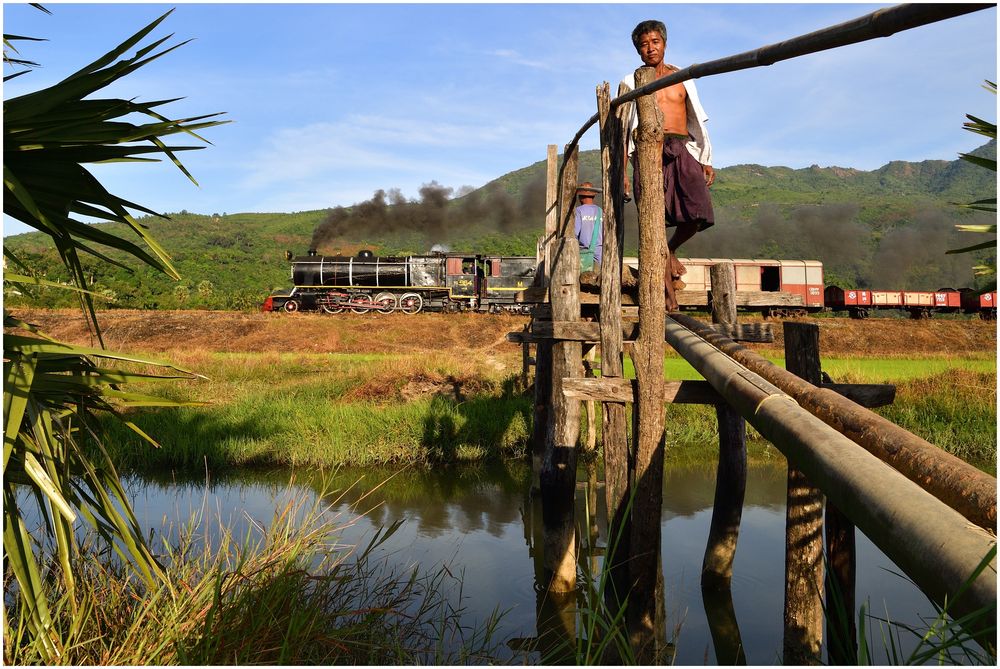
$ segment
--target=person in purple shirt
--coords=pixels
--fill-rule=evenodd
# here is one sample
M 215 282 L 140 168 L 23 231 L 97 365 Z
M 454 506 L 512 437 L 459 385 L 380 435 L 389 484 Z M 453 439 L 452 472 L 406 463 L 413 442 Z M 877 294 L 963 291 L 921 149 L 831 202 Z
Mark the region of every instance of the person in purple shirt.
M 602 237 L 602 208 L 593 203 L 595 195 L 602 190 L 595 188 L 591 181 L 584 181 L 576 188 L 576 194 L 580 204 L 575 208 L 574 215 L 575 234 L 580 246 L 581 271 L 599 271 L 603 248 Z

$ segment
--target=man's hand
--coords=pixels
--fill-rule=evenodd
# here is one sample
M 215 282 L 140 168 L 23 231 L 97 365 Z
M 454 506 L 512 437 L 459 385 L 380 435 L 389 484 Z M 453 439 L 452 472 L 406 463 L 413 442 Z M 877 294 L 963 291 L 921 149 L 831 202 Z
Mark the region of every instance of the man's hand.
M 704 174 L 707 186 L 711 187 L 715 180 L 715 173 L 713 167 L 710 165 L 703 165 Z

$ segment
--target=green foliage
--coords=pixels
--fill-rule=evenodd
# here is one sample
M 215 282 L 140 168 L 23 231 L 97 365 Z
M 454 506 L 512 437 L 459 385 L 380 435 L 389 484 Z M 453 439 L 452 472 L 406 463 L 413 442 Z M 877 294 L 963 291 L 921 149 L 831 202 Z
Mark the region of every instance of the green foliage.
M 990 212 L 994 215 L 994 223 L 990 224 L 956 225 L 957 229 L 964 232 L 981 233 L 996 235 L 997 229 L 995 221 L 997 200 L 995 196 L 991 198 L 981 199 L 970 203 L 958 205 L 970 210 Z M 963 124 L 964 129 L 989 138 L 995 142 L 997 135 L 997 124 L 989 122 L 967 114 L 969 121 Z M 974 154 L 960 154 L 961 159 L 995 173 L 997 169 L 996 157 L 990 157 Z M 993 281 L 989 288 L 995 289 L 996 283 L 996 261 L 994 256 L 993 262 L 985 262 L 974 267 L 976 274 L 980 276 L 994 277 Z M 996 242 L 995 238 L 977 244 L 959 249 L 948 250 L 948 254 L 972 252 L 989 249 L 995 249 Z M 987 81 L 985 88 L 996 96 L 997 86 L 995 82 Z
M 837 167 L 797 169 L 743 165 L 721 168 L 712 193 L 719 225 L 684 246 L 687 256 L 814 258 L 824 261 L 829 283 L 872 287 L 875 279 L 910 288 L 933 290 L 952 283 L 968 286 L 974 278 L 952 279 L 940 262 L 911 262 L 894 270 L 884 279 L 874 276 L 879 248 L 888 253 L 895 237 L 909 230 L 922 233 L 946 223 L 978 224 L 987 221 L 987 212 L 955 208 L 952 203 L 995 192 L 996 185 L 985 170 L 963 160 L 912 163 L 894 162 L 872 172 Z M 289 265 L 283 256 L 286 250 L 299 254 L 309 247 L 314 230 L 326 219 L 327 209 L 292 213 L 172 214 L 169 221 L 152 216 L 136 219 L 172 253 L 172 264 L 192 290 L 205 280 L 213 284 L 212 296 L 180 303 L 172 295 L 174 281 L 112 249 L 106 253 L 128 267 L 122 267 L 83 258 L 84 276 L 118 296 L 109 308 L 163 308 L 256 309 L 273 289 L 290 286 Z M 376 240 L 359 231 L 335 242 L 323 251 L 330 253 L 368 248 L 385 255 L 425 253 L 437 242 L 456 250 L 535 256 L 537 240 L 543 228 L 543 202 L 537 202 L 538 219 L 518 221 L 501 231 L 490 218 L 471 218 L 431 240 L 416 230 L 396 231 Z M 538 197 L 537 181 L 544 178 L 545 164 L 540 162 L 508 174 L 449 204 L 460 208 L 466 198 L 486 198 L 496 190 L 516 199 Z M 50 279 L 68 281 L 72 276 L 61 267 L 57 253 L 40 242 L 40 235 L 30 233 L 4 239 L 33 271 Z M 854 227 L 842 233 L 859 237 L 856 252 L 834 255 L 826 237 L 811 238 L 788 232 L 847 224 Z M 581 153 L 580 178 L 599 179 L 598 152 Z M 68 306 L 73 298 L 57 290 L 37 289 L 45 306 Z M 634 207 L 626 207 L 626 254 L 636 254 Z M 995 143 L 973 152 L 978 155 L 995 157 Z M 770 238 L 762 232 L 774 221 L 785 221 Z M 112 230 L 127 231 L 120 223 L 96 226 Z M 21 304 L 25 298 L 13 295 L 10 304 Z M 988 251 L 980 251 L 984 262 L 989 262 Z
M 6 564 L 16 580 L 22 626 L 17 638 L 44 663 L 55 662 L 67 652 L 48 599 L 54 579 L 59 578 L 71 616 L 78 616 L 73 560 L 79 552 L 75 522 L 81 515 L 120 556 L 133 564 L 148 587 L 164 575 L 148 547 L 119 482 L 115 468 L 99 440 L 98 413 L 120 416 L 121 409 L 174 403 L 120 389 L 120 385 L 140 379 L 189 378 L 193 375 L 167 364 L 60 343 L 4 312 L 4 325 L 19 332 L 4 336 L 4 548 Z M 48 264 L 35 265 L 5 242 L 4 257 L 18 273 L 4 271 L 4 293 L 20 299 L 34 291 L 27 286 L 57 287 L 79 299 L 100 341 L 93 297 L 119 299 L 120 286 L 88 277 L 80 253 L 123 267 L 104 252 L 109 249 L 170 277 L 178 276 L 166 252 L 128 210 L 152 211 L 110 193 L 84 168 L 84 164 L 112 161 L 147 161 L 149 155 L 162 154 L 190 177 L 175 153 L 198 147 L 168 146 L 162 138 L 182 132 L 200 140 L 195 131 L 218 124 L 204 116 L 171 121 L 155 109 L 169 102 L 92 98 L 94 94 L 177 47 L 160 48 L 167 38 L 138 46 L 166 17 L 166 13 L 105 55 L 51 87 L 4 101 L 4 214 L 38 229 Z M 30 489 L 43 521 L 43 536 L 34 536 L 25 525 L 18 489 Z M 167 368 L 167 375 L 122 371 L 110 361 L 137 363 Z M 54 551 L 57 571 L 44 570 L 39 556 L 45 546 Z M 79 443 L 84 433 L 98 437 L 95 451 L 84 452 Z M 10 58 L 8 50 L 16 37 L 5 35 L 4 62 L 23 66 L 29 62 Z M 90 226 L 76 219 L 75 215 L 111 222 L 108 226 Z M 135 424 L 123 418 L 123 424 L 152 442 Z M 145 116 L 150 122 L 138 125 L 121 119 Z M 135 56 L 124 57 L 135 46 Z

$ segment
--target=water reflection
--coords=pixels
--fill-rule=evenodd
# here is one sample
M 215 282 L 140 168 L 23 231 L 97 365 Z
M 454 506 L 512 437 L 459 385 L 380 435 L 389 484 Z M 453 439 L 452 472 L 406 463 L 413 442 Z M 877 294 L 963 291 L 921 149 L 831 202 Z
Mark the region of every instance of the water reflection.
M 402 527 L 386 544 L 390 560 L 402 567 L 418 564 L 430 571 L 444 564 L 463 575 L 463 591 L 470 624 L 486 620 L 495 607 L 508 611 L 497 631 L 512 662 L 573 659 L 557 655 L 558 639 L 572 637 L 578 622 L 572 618 L 577 601 L 557 601 L 542 591 L 541 508 L 529 495 L 530 469 L 519 463 L 494 465 L 450 466 L 428 470 L 344 470 L 331 474 L 297 471 L 251 471 L 189 479 L 169 475 L 126 480 L 140 526 L 159 532 L 200 512 L 210 528 L 217 519 L 238 532 L 252 522 L 268 525 L 276 508 L 294 498 L 324 496 L 323 501 L 346 520 L 363 511 L 365 515 L 343 528 L 342 543 L 365 544 L 377 528 L 403 519 Z M 664 591 L 662 632 L 678 664 L 780 664 L 783 586 L 785 463 L 749 467 L 744 513 L 729 596 L 701 592 L 700 572 L 714 500 L 714 465 L 695 467 L 670 466 L 665 473 L 661 544 Z M 891 619 L 916 624 L 933 609 L 913 585 L 889 572 L 897 569 L 859 533 L 857 590 L 860 602 L 869 597 L 874 612 L 889 612 Z M 581 524 L 581 572 L 597 574 L 606 555 L 607 523 L 599 475 L 588 484 L 586 471 L 580 471 L 576 500 L 577 517 Z

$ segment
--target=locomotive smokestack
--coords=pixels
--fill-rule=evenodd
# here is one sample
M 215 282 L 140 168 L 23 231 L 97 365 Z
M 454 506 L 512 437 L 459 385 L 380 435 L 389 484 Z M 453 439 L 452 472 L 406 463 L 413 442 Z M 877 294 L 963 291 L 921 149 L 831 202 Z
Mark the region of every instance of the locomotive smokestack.
M 317 254 L 317 249 L 314 247 L 308 249 L 308 255 L 311 256 L 316 256 Z

